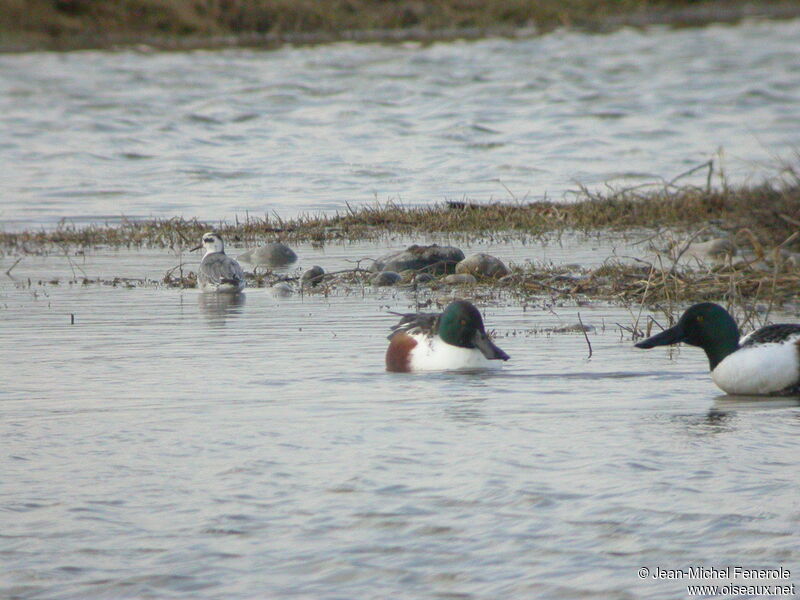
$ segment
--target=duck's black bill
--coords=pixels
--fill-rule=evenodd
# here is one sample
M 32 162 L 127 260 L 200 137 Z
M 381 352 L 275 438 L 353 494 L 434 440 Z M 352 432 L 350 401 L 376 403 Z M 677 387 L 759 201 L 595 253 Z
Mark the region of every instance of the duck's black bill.
M 638 348 L 649 349 L 657 346 L 672 345 L 685 340 L 685 333 L 682 327 L 675 326 L 640 342 L 634 345 Z
M 485 332 L 478 331 L 473 338 L 473 343 L 488 360 L 501 360 L 506 361 L 510 358 L 506 353 L 491 341 Z
M 196 247 L 191 249 L 190 252 L 193 252 L 198 250 L 204 247 L 203 246 L 202 244 Z

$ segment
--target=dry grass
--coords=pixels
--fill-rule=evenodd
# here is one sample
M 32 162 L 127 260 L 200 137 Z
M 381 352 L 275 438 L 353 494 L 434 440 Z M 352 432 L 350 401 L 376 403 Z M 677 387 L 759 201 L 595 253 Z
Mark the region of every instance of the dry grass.
M 666 22 L 693 23 L 735 19 L 755 13 L 781 16 L 797 14 L 800 4 L 797 0 L 756 4 L 742 0 L 723 2 L 715 0 L 544 0 L 533 2 L 526 0 L 435 0 L 428 2 L 412 0 L 121 0 L 110 2 L 92 0 L 0 0 L 0 32 L 6 44 L 15 42 L 40 47 L 101 47 L 117 43 L 146 43 L 175 46 L 168 38 L 195 36 L 206 39 L 206 44 L 229 43 L 220 36 L 241 36 L 234 43 L 264 43 L 285 41 L 326 41 L 340 37 L 348 38 L 353 31 L 408 31 L 410 37 L 425 38 L 425 32 L 449 30 L 478 30 L 535 26 L 540 32 L 564 25 L 599 28 L 628 23 Z M 215 43 L 210 36 L 220 37 Z
M 598 268 L 577 270 L 573 269 L 529 266 L 515 271 L 505 284 L 520 297 L 549 296 L 554 299 L 578 301 L 584 299 L 605 300 L 626 305 L 635 313 L 641 314 L 642 307 L 657 307 L 671 323 L 687 304 L 703 301 L 712 301 L 726 304 L 740 313 L 742 322 L 766 321 L 773 310 L 797 305 L 800 288 L 800 271 L 796 262 L 784 260 L 777 252 L 776 255 L 692 269 L 676 268 L 676 262 L 666 255 L 658 254 L 652 262 L 640 260 L 635 262 L 610 259 Z M 638 335 L 650 333 L 639 329 Z
M 677 187 L 669 181 L 658 186 L 627 188 L 598 195 L 583 189 L 572 202 L 491 203 L 450 202 L 421 207 L 402 206 L 391 202 L 362 207 L 333 215 L 303 216 L 285 221 L 279 217 L 249 218 L 245 222 L 211 223 L 176 218 L 123 222 L 120 226 L 95 225 L 80 227 L 65 224 L 55 229 L 0 233 L 0 246 L 24 253 L 36 253 L 50 245 L 183 248 L 194 245 L 204 231 L 216 230 L 229 242 L 252 244 L 263 241 L 280 241 L 322 243 L 332 240 L 379 239 L 388 235 L 413 235 L 423 233 L 465 233 L 472 237 L 533 236 L 568 230 L 587 231 L 669 228 L 695 231 L 710 224 L 717 230 L 732 232 L 747 228 L 758 243 L 767 249 L 781 244 L 800 227 L 800 180 L 790 170 L 790 180 L 749 187 L 709 189 L 692 186 Z
M 11 255 L 39 254 L 105 246 L 134 248 L 143 246 L 169 248 L 179 252 L 195 245 L 204 231 L 216 229 L 230 242 L 250 245 L 265 241 L 309 242 L 320 245 L 333 240 L 379 239 L 399 235 L 415 236 L 440 232 L 490 239 L 538 236 L 555 232 L 576 231 L 591 233 L 613 230 L 647 232 L 649 244 L 634 259 L 611 258 L 598 268 L 535 266 L 516 267 L 510 275 L 498 281 L 479 281 L 479 287 L 513 295 L 524 302 L 543 297 L 559 300 L 601 299 L 627 305 L 641 316 L 643 306 L 654 307 L 672 319 L 686 303 L 708 300 L 726 303 L 740 314 L 741 322 L 754 321 L 758 306 L 760 319 L 765 320 L 773 308 L 797 305 L 800 286 L 800 179 L 789 169 L 789 179 L 753 187 L 712 189 L 663 183 L 657 187 L 621 189 L 599 196 L 583 189 L 573 203 L 541 202 L 485 205 L 459 202 L 411 208 L 390 203 L 364 207 L 333 216 L 307 216 L 285 221 L 276 217 L 218 224 L 180 219 L 132 221 L 116 226 L 60 227 L 56 229 L 0 233 L 0 246 Z M 717 235 L 726 235 L 740 248 L 740 254 L 712 266 L 696 264 L 690 269 L 681 259 L 693 238 L 710 231 Z M 323 285 L 308 293 L 331 293 L 346 286 L 364 285 L 369 275 L 361 270 L 328 275 Z M 162 284 L 184 287 L 195 286 L 194 273 L 175 271 L 165 274 Z M 251 288 L 272 285 L 286 276 L 263 272 L 250 281 Z M 632 334 L 642 334 L 648 326 L 637 321 L 631 326 Z M 434 289 L 447 287 L 439 278 L 430 284 Z M 667 239 L 676 232 L 681 232 L 681 241 Z

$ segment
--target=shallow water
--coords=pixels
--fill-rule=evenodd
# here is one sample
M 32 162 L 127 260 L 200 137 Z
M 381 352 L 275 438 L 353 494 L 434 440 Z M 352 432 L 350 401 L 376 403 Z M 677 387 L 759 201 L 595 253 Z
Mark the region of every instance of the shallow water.
M 800 408 L 796 399 L 764 400 L 723 397 L 710 381 L 701 351 L 635 350 L 614 323 L 631 324 L 630 312 L 601 304 L 565 305 L 544 299 L 525 308 L 503 295 L 481 307 L 499 345 L 513 357 L 499 373 L 408 375 L 385 373 L 382 360 L 392 311 L 412 310 L 416 297 L 406 289 L 349 287 L 327 297 L 308 295 L 277 299 L 263 289 L 249 289 L 243 302 L 225 302 L 192 290 L 68 283 L 77 265 L 91 278 L 108 275 L 155 279 L 177 263 L 175 254 L 153 250 L 140 253 L 103 251 L 80 257 L 26 257 L 0 285 L 0 339 L 3 344 L 0 434 L 4 450 L 0 494 L 0 598 L 477 598 L 686 598 L 686 581 L 639 580 L 639 568 L 706 566 L 784 567 L 798 573 Z M 568 239 L 563 246 L 472 246 L 506 257 L 588 262 L 609 248 Z M 352 244 L 316 249 L 301 245 L 299 269 L 318 263 L 331 271 L 386 249 L 383 244 Z M 582 334 L 551 334 L 546 329 L 576 323 L 578 310 L 591 331 L 592 359 Z
M 607 35 L 560 32 L 523 40 L 492 39 L 458 43 L 375 45 L 342 44 L 263 51 L 240 50 L 178 53 L 118 52 L 35 53 L 0 56 L 0 225 L 9 230 L 66 220 L 79 223 L 127 218 L 187 216 L 213 220 L 277 213 L 284 217 L 307 211 L 340 210 L 377 199 L 421 204 L 450 199 L 560 198 L 580 183 L 596 189 L 607 181 L 628 185 L 676 176 L 723 151 L 722 162 L 733 184 L 774 174 L 777 158 L 792 159 L 800 126 L 800 67 L 797 58 L 800 20 L 678 30 L 624 30 Z M 705 185 L 705 172 L 681 180 Z

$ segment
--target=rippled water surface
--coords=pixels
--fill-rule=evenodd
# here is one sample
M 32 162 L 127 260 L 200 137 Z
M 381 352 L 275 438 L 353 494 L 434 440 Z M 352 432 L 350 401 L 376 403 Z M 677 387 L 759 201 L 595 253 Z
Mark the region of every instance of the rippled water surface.
M 797 147 L 800 122 L 800 62 L 797 55 L 800 20 L 674 31 L 663 29 L 596 35 L 561 32 L 531 39 L 381 46 L 348 44 L 263 51 L 246 50 L 180 53 L 104 52 L 40 53 L 0 56 L 0 225 L 13 229 L 67 218 L 75 222 L 151 216 L 225 219 L 276 212 L 283 216 L 393 198 L 415 204 L 468 196 L 478 200 L 559 197 L 578 183 L 596 187 L 609 180 L 632 183 L 676 176 L 724 151 L 722 162 L 734 183 L 773 172 L 777 157 L 789 158 Z M 706 182 L 700 173 L 686 181 Z
M 229 302 L 191 290 L 70 283 L 74 276 L 159 278 L 178 258 L 167 251 L 99 252 L 83 256 L 26 257 L 0 285 L 2 484 L 0 488 L 0 596 L 4 598 L 475 598 L 684 598 L 686 582 L 640 580 L 638 569 L 694 566 L 798 567 L 800 411 L 797 400 L 735 399 L 721 395 L 711 382 L 699 349 L 636 351 L 616 326 L 633 322 L 629 311 L 600 304 L 566 305 L 543 299 L 525 306 L 503 295 L 482 304 L 488 326 L 512 359 L 497 374 L 387 374 L 382 363 L 391 311 L 413 310 L 417 296 L 408 289 L 345 287 L 332 294 L 275 298 L 263 289 L 249 289 L 243 301 Z M 564 245 L 474 245 L 510 260 L 591 261 L 609 251 L 608 243 L 565 238 Z M 333 271 L 399 243 L 298 247 L 301 268 L 318 263 Z M 548 331 L 577 321 L 577 312 L 591 326 L 592 359 L 583 336 Z M 450 291 L 432 294 L 446 301 Z
M 631 325 L 638 311 L 598 303 L 562 303 L 543 297 L 525 302 L 496 290 L 478 290 L 477 302 L 510 360 L 498 373 L 386 374 L 383 359 L 393 312 L 475 290 L 423 293 L 403 288 L 340 287 L 330 293 L 277 298 L 260 288 L 235 301 L 155 284 L 180 260 L 199 261 L 164 250 L 116 251 L 98 248 L 78 254 L 0 255 L 0 306 L 0 597 L 25 599 L 152 598 L 244 599 L 265 598 L 363 599 L 683 598 L 687 582 L 640 579 L 639 569 L 733 566 L 787 568 L 798 583 L 800 408 L 797 400 L 732 399 L 715 389 L 699 349 L 636 351 L 619 325 Z M 760 163 L 795 148 L 800 127 L 800 20 L 680 31 L 622 31 L 609 35 L 558 33 L 534 39 L 391 46 L 346 44 L 272 51 L 43 53 L 0 56 L 0 226 L 8 229 L 153 216 L 222 219 L 275 212 L 283 216 L 390 198 L 418 204 L 453 198 L 560 197 L 577 182 L 593 186 L 607 180 L 639 181 L 680 174 L 724 148 L 729 175 L 737 182 L 764 172 Z M 452 242 L 518 263 L 528 260 L 596 266 L 608 256 L 642 253 L 624 240 L 562 236 L 559 243 Z M 298 269 L 318 264 L 331 272 L 419 240 L 393 238 L 373 243 L 298 247 Z M 577 322 L 590 324 L 591 359 L 584 335 L 551 331 Z

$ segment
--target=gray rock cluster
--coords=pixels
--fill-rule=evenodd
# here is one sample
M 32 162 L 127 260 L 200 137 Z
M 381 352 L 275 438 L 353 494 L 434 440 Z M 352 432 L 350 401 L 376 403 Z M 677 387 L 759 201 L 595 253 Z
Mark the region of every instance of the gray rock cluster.
M 303 272 L 300 279 L 301 285 L 314 287 L 319 284 L 323 280 L 325 273 L 324 269 L 317 265 L 315 265 Z
M 394 285 L 398 283 L 429 284 L 436 281 L 438 276 L 442 276 L 438 281 L 446 285 L 473 285 L 482 279 L 498 279 L 509 274 L 510 270 L 500 259 L 485 253 L 477 253 L 467 258 L 459 248 L 451 246 L 433 245 L 412 245 L 404 250 L 387 254 L 374 261 L 371 270 L 377 273 L 370 280 L 373 285 L 379 286 Z
M 460 249 L 454 246 L 420 245 L 414 244 L 403 250 L 389 253 L 374 261 L 370 268 L 373 274 L 369 279 L 370 285 L 381 287 L 401 284 L 422 285 L 440 284 L 456 286 L 477 284 L 480 280 L 491 279 L 498 280 L 509 274 L 510 270 L 500 259 L 482 252 L 466 257 Z M 273 242 L 247 251 L 238 256 L 238 260 L 257 266 L 284 267 L 297 261 L 297 254 L 288 246 L 279 242 Z M 299 279 L 300 288 L 311 288 L 317 286 L 325 279 L 326 273 L 322 267 L 315 265 L 303 272 Z M 294 292 L 292 286 L 284 281 L 270 288 L 274 296 L 287 296 Z
M 400 272 L 405 270 L 424 271 L 433 274 L 453 273 L 458 262 L 464 259 L 464 254 L 460 249 L 450 246 L 440 246 L 434 244 L 426 246 L 413 245 L 402 251 L 388 254 L 376 260 L 372 266 L 372 270 L 377 272 L 388 271 Z
M 458 274 L 469 274 L 477 278 L 487 278 L 498 279 L 509 274 L 510 271 L 504 263 L 499 259 L 491 255 L 484 253 L 476 253 L 461 261 L 456 265 L 455 272 Z
M 288 246 L 279 242 L 273 242 L 257 248 L 251 249 L 237 256 L 237 260 L 251 264 L 255 266 L 261 266 L 280 267 L 289 265 L 293 263 L 297 260 L 297 254 Z

